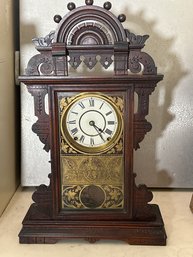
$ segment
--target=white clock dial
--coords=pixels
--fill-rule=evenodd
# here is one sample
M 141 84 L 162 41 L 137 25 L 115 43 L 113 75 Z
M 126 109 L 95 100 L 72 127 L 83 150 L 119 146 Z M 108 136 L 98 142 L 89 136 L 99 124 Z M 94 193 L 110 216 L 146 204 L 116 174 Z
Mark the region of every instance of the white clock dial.
M 103 96 L 96 94 L 90 94 L 88 93 L 83 96 L 77 98 L 68 108 L 65 113 L 63 121 L 64 129 L 62 129 L 65 137 L 70 143 L 73 148 L 76 148 L 82 152 L 92 153 L 93 152 L 101 151 L 101 148 L 112 145 L 117 139 L 120 134 L 120 115 L 115 105 L 107 98 Z

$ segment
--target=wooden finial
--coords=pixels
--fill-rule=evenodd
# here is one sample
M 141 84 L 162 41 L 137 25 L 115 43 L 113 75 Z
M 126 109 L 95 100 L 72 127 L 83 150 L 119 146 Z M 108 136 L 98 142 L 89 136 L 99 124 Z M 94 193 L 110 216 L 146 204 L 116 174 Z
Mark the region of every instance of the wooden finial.
M 105 2 L 103 6 L 105 8 L 103 9 L 110 10 L 112 6 L 113 5 L 109 2 Z
M 59 15 L 55 15 L 54 17 L 54 21 L 57 23 L 59 23 L 61 21 L 62 17 Z
M 70 11 L 76 8 L 76 5 L 72 2 L 71 2 L 69 3 L 68 3 L 67 7 L 69 11 L 70 9 Z
M 121 23 L 125 21 L 126 19 L 126 15 L 122 14 L 121 13 L 118 17 L 118 19 Z
M 86 5 L 93 5 L 94 1 L 92 0 L 85 0 Z

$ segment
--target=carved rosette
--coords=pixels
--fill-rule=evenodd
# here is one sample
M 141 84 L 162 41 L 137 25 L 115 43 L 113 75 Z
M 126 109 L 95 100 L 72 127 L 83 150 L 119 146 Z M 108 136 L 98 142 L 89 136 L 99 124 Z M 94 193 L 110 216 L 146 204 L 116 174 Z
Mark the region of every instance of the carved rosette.
M 44 53 L 38 54 L 31 58 L 28 64 L 26 71 L 26 75 L 31 75 L 35 76 L 35 75 L 39 76 L 44 75 L 51 76 L 55 74 L 54 72 L 55 68 L 54 67 L 54 63 L 50 52 L 46 51 Z

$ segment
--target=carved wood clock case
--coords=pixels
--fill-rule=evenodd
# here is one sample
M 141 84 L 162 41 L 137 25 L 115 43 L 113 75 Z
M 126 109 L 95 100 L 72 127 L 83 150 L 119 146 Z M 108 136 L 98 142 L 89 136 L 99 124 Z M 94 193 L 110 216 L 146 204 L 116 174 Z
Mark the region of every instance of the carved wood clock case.
M 20 243 L 54 243 L 61 239 L 74 238 L 82 238 L 92 243 L 101 239 L 112 239 L 123 240 L 131 244 L 166 245 L 166 234 L 158 205 L 149 204 L 153 197 L 145 185 L 135 186 L 135 175 L 133 171 L 133 151 L 137 150 L 146 133 L 151 130 L 151 124 L 145 119 L 148 113 L 149 97 L 163 76 L 158 74 L 153 59 L 146 53 L 141 51 L 148 36 L 135 35 L 121 25 L 127 17 L 123 14 L 117 18 L 110 12 L 111 2 L 106 2 L 103 7 L 93 5 L 93 1 L 86 1 L 85 5 L 77 8 L 73 2 L 68 4 L 69 13 L 63 17 L 57 15 L 53 18 L 58 24 L 58 28 L 44 38 L 37 38 L 33 40 L 39 53 L 31 58 L 28 64 L 25 75 L 20 77 L 20 81 L 26 84 L 29 91 L 34 98 L 35 114 L 38 118 L 32 129 L 44 145 L 44 151 L 50 151 L 51 163 L 50 186 L 40 185 L 32 197 L 34 202 L 30 207 L 23 221 L 23 226 L 19 235 Z M 71 75 L 70 71 L 79 67 L 83 63 L 92 71 L 98 62 L 106 70 L 113 63 L 115 73 L 98 76 L 87 76 Z M 49 109 L 49 115 L 45 110 L 45 97 L 48 93 Z M 134 113 L 134 96 L 136 92 L 138 104 L 137 111 Z

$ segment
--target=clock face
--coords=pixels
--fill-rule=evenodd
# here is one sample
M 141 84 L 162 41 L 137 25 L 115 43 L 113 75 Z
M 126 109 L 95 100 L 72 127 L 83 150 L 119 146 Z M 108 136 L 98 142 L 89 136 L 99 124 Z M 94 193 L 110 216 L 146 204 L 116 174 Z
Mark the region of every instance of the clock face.
M 62 115 L 61 122 L 61 129 L 63 137 L 64 137 L 69 145 L 74 149 L 79 152 L 90 154 L 95 154 L 107 151 L 114 146 L 120 137 L 122 130 L 122 118 L 119 110 L 111 99 L 107 96 L 96 93 L 85 93 L 77 96 L 67 107 L 64 111 Z

